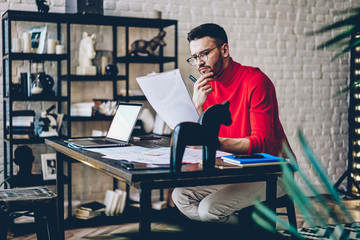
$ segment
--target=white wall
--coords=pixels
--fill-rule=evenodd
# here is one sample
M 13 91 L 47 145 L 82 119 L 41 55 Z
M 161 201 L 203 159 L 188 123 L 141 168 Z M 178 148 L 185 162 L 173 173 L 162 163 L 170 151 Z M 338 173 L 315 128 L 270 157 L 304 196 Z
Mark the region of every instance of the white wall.
M 349 80 L 349 54 L 331 63 L 330 58 L 337 52 L 333 50 L 315 51 L 314 47 L 337 32 L 314 37 L 306 36 L 306 33 L 343 18 L 334 14 L 335 10 L 341 10 L 360 5 L 358 1 L 352 0 L 320 0 L 316 1 L 304 0 L 228 0 L 220 1 L 200 0 L 196 1 L 186 0 L 181 1 L 171 0 L 144 0 L 128 1 L 104 0 L 104 14 L 108 15 L 142 17 L 151 16 L 153 10 L 161 10 L 163 18 L 178 20 L 179 54 L 179 67 L 184 75 L 197 74 L 196 70 L 185 62 L 189 55 L 188 44 L 186 40 L 186 34 L 191 28 L 203 23 L 212 22 L 222 25 L 228 33 L 231 57 L 244 65 L 250 65 L 260 67 L 273 81 L 277 91 L 281 120 L 290 142 L 300 165 L 307 173 L 314 183 L 319 183 L 316 175 L 311 171 L 311 167 L 304 158 L 296 137 L 296 131 L 300 127 L 333 181 L 337 180 L 346 169 L 348 148 L 347 96 L 333 97 L 334 93 L 345 87 Z M 97 173 L 82 166 L 76 165 L 74 169 L 74 191 L 78 199 L 86 200 L 90 197 L 101 198 L 105 188 L 111 187 L 111 178 Z M 0 4 L 0 9 L 3 14 L 7 9 L 20 10 L 36 10 L 35 1 L 26 0 L 2 0 Z M 65 0 L 49 0 L 51 12 L 64 12 Z M 150 71 L 149 67 L 144 70 L 134 66 L 133 73 L 137 75 L 146 74 Z M 97 40 L 97 47 L 106 46 L 107 39 L 104 35 Z M 92 98 L 78 91 L 78 98 L 83 99 Z M 154 33 L 148 33 L 140 37 L 150 39 Z M 133 81 L 130 86 L 136 87 Z M 3 160 L 1 155 L 0 166 Z

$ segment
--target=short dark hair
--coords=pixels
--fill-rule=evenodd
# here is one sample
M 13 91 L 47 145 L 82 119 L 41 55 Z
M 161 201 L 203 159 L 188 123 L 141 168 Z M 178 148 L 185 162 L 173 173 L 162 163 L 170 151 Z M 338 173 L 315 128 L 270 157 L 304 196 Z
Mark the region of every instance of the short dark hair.
M 218 44 L 228 43 L 228 40 L 227 35 L 224 29 L 220 26 L 216 24 L 212 23 L 207 23 L 198 26 L 192 29 L 188 34 L 187 40 L 190 42 L 194 40 L 208 36 L 214 39 L 215 39 L 217 45 Z

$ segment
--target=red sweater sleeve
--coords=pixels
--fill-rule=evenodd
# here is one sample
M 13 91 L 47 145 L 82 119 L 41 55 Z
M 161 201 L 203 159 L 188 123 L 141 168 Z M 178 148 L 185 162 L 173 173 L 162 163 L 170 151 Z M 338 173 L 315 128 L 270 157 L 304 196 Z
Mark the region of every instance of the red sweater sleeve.
M 275 149 L 272 149 L 279 144 L 275 140 L 276 131 L 277 129 L 276 124 L 278 113 L 277 100 L 274 86 L 268 77 L 260 72 L 257 72 L 248 82 L 248 88 L 247 97 L 250 104 L 249 108 L 251 132 L 251 135 L 247 137 L 250 142 L 249 154 L 251 153 L 262 152 L 273 153 Z

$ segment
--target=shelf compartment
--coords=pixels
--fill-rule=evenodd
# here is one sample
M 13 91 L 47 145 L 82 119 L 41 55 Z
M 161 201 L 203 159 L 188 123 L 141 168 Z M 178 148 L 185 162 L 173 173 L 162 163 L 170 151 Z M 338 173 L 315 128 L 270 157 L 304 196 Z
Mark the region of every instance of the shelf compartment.
M 70 119 L 72 121 L 111 121 L 113 118 L 113 116 L 107 116 L 103 115 L 105 116 L 95 116 L 87 117 L 75 116 L 71 116 Z
M 114 79 L 119 80 L 126 80 L 126 76 L 122 75 L 118 75 L 114 77 L 115 76 L 97 75 L 93 76 L 89 75 L 69 75 L 69 77 L 65 76 L 61 76 L 61 78 L 66 79 L 66 78 L 70 81 L 113 81 Z
M 15 96 L 10 98 L 12 98 L 12 101 L 65 101 L 63 102 L 68 101 L 66 96 L 59 97 L 55 96 L 47 96 L 49 97 L 41 96 L 35 96 L 27 97 L 19 96 Z M 9 97 L 4 97 L 5 102 L 6 101 L 9 101 Z
M 57 61 L 66 60 L 68 56 L 67 54 L 47 54 L 27 53 L 14 53 L 10 52 L 10 53 L 3 56 L 3 59 L 8 59 L 9 57 L 13 60 L 22 60 L 38 62 L 45 61 Z
M 90 14 L 49 13 L 45 14 L 40 13 L 36 12 L 26 11 L 8 10 L 3 14 L 3 18 L 8 18 L 12 21 L 24 21 L 28 22 L 32 21 L 37 22 L 62 23 L 81 24 L 92 25 L 125 26 L 135 27 L 154 28 L 163 28 L 177 24 L 177 20 L 158 19 L 146 18 L 127 17 L 109 16 Z
M 36 138 L 24 139 L 12 139 L 12 144 L 37 144 L 44 143 L 44 138 L 34 137 Z M 6 138 L 4 138 L 4 141 L 10 142 L 10 139 Z
M 173 57 L 165 57 L 153 56 L 147 57 L 135 56 L 133 57 L 129 56 L 125 56 L 123 57 L 118 57 L 116 58 L 117 62 L 122 63 L 142 63 L 157 64 L 162 63 L 175 62 L 177 58 Z
M 127 101 L 125 100 L 134 101 L 145 101 L 148 99 L 144 96 L 131 96 L 127 97 L 122 95 L 118 95 L 120 96 L 117 96 L 116 100 L 121 101 Z

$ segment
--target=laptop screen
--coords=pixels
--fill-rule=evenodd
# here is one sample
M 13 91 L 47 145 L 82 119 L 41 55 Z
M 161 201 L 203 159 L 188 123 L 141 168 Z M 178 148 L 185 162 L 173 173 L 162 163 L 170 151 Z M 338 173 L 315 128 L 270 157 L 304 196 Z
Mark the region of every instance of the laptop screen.
M 142 103 L 120 103 L 115 114 L 107 134 L 106 137 L 122 141 L 128 142 L 130 138 L 138 116 L 142 107 Z

